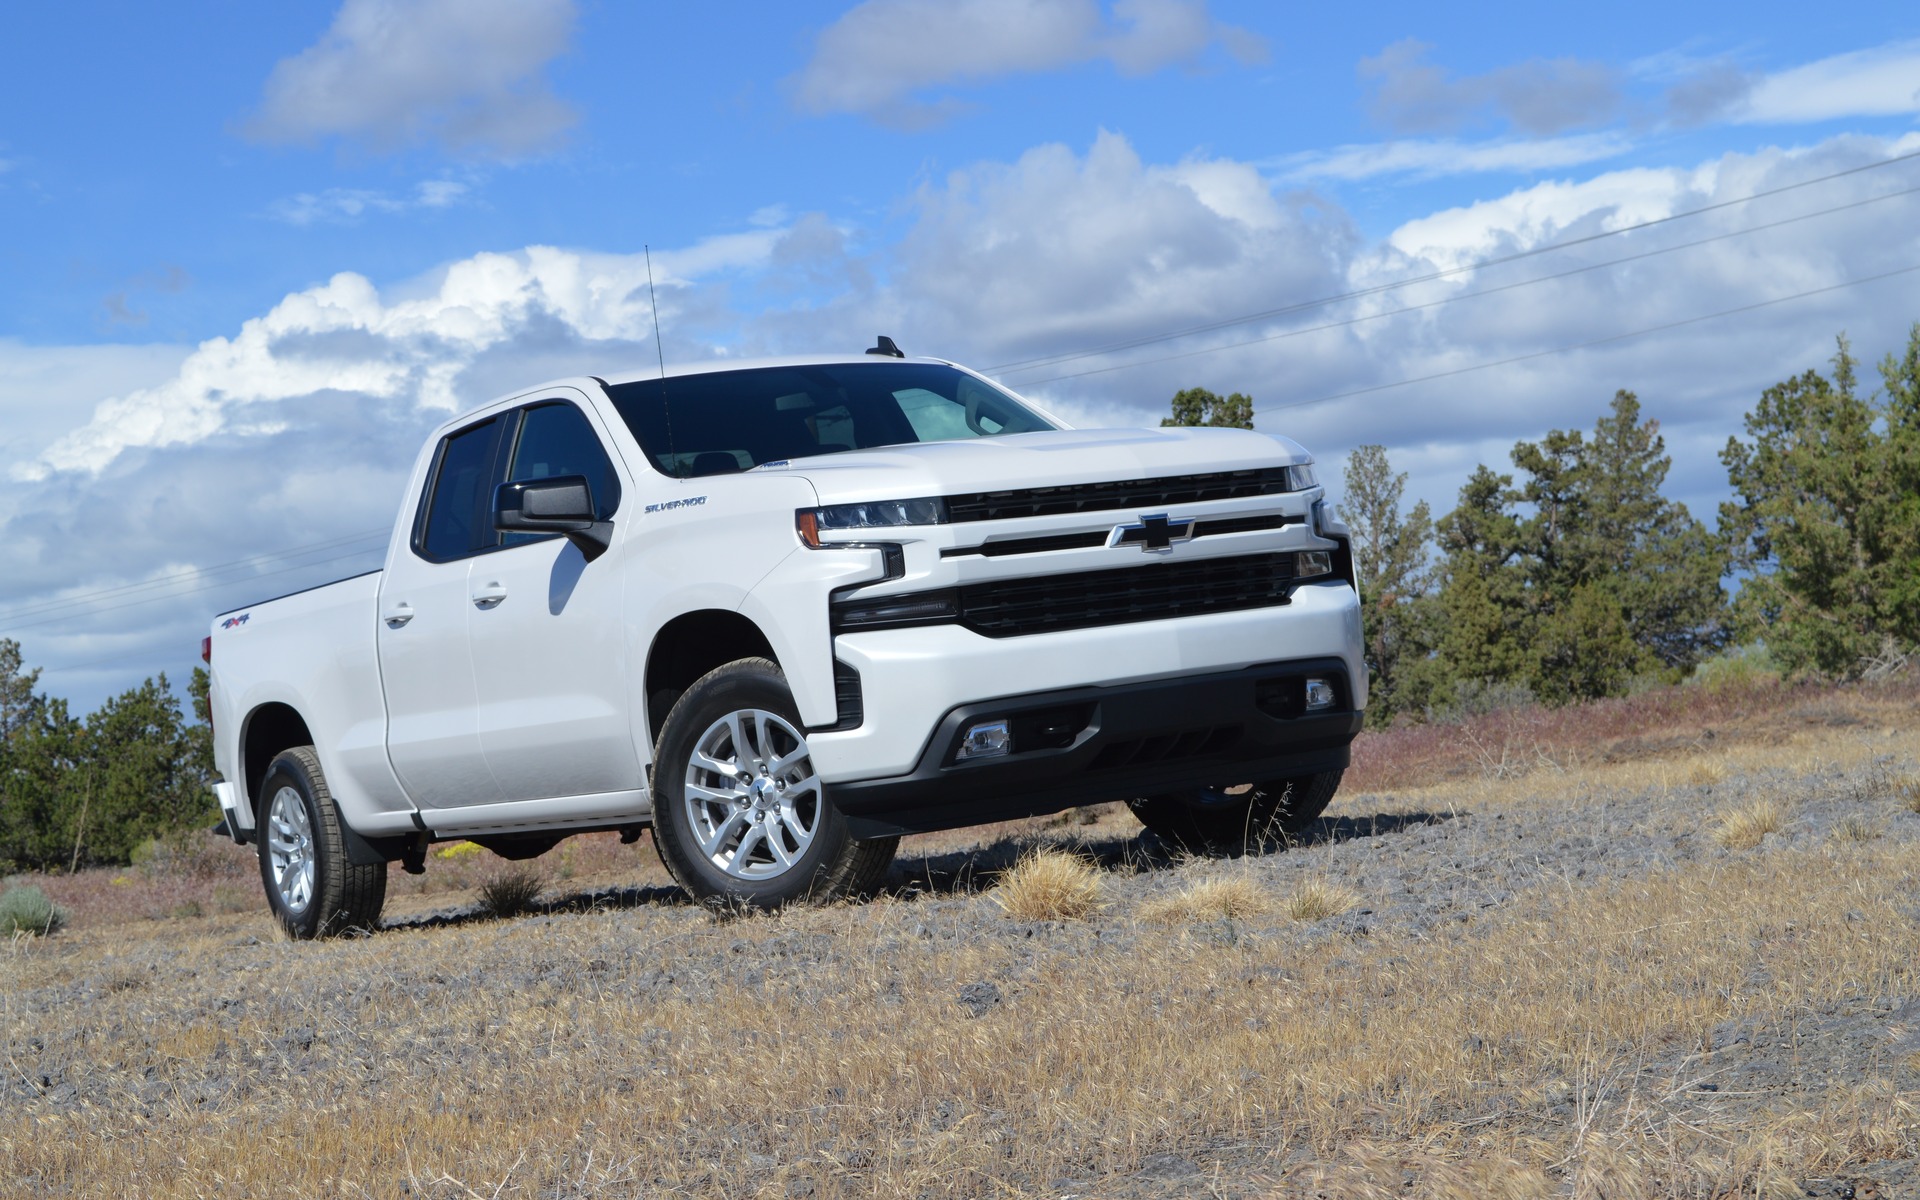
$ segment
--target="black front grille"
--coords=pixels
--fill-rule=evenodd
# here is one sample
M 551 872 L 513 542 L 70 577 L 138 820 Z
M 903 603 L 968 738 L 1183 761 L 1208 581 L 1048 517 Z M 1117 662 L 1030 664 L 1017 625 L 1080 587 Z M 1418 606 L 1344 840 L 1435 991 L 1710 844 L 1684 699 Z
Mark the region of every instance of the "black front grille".
M 959 621 L 974 631 L 990 637 L 1008 637 L 1286 604 L 1294 575 L 1294 556 L 1286 553 L 1254 556 L 1151 563 L 1140 567 L 1052 575 L 967 585 L 958 589 Z
M 1288 468 L 1278 467 L 1161 478 L 1033 488 L 957 495 L 945 497 L 951 523 L 1134 509 L 1155 509 L 1167 506 L 1288 492 Z

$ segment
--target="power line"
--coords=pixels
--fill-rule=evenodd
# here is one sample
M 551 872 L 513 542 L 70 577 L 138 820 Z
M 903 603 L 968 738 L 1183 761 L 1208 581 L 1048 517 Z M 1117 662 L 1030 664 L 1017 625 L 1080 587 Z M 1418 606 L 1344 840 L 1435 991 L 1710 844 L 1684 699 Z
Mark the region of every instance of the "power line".
M 386 537 L 390 531 L 384 528 L 377 528 L 319 542 L 306 544 L 283 551 L 234 560 L 204 568 L 179 572 L 157 579 L 66 595 L 50 600 L 30 603 L 0 615 L 0 623 L 85 604 L 100 599 L 111 598 L 203 579 L 215 574 L 229 574 L 239 568 L 293 559 L 377 536 Z M 234 580 L 246 577 L 243 573 L 234 576 Z
M 1255 313 L 1220 320 L 1168 333 L 1140 337 L 1091 349 L 1012 362 L 985 368 L 987 374 L 1019 372 L 1157 343 L 1292 314 L 1522 260 L 1720 210 L 1856 174 L 1879 169 L 1920 158 L 1920 150 L 1658 218 L 1526 250 L 1343 293 L 1303 301 Z
M 143 597 L 120 604 L 94 608 L 82 614 L 64 613 L 8 626 L 8 632 L 53 624 L 74 619 L 80 616 L 92 616 L 167 600 L 179 599 L 254 579 L 267 578 L 330 563 L 354 559 L 381 549 L 376 546 L 361 550 L 252 575 L 214 581 L 201 586 L 167 594 Z
M 1427 375 L 1256 409 L 1256 414 L 1308 406 L 1456 376 L 1618 342 L 1720 318 L 1735 315 L 1920 271 L 1920 263 L 1873 275 L 1737 307 L 1588 341 L 1448 370 Z
M 1461 293 L 1426 302 L 1288 330 L 1253 338 L 1172 354 L 1067 373 L 1023 384 L 1022 388 L 1034 388 L 1061 381 L 1180 360 L 1347 327 L 1549 282 L 1721 241 L 1920 193 L 1920 185 L 1889 193 L 1757 225 L 1527 279 Z

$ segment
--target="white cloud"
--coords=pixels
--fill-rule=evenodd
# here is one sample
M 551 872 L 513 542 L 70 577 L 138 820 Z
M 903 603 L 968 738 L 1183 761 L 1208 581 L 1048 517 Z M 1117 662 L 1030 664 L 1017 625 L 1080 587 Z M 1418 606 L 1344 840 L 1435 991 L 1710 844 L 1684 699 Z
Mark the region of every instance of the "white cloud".
M 918 99 L 930 89 L 1105 60 L 1127 75 L 1145 75 L 1175 64 L 1195 64 L 1216 44 L 1241 62 L 1265 61 L 1266 47 L 1256 34 L 1212 20 L 1205 0 L 1117 0 L 1105 14 L 1095 0 L 863 0 L 820 34 L 811 59 L 790 82 L 794 103 L 811 113 L 859 113 L 902 126 L 926 125 L 953 114 L 962 106 L 955 98 Z
M 223 434 L 258 436 L 288 428 L 287 405 L 302 409 L 304 420 L 331 395 L 350 395 L 444 414 L 487 397 L 472 370 L 492 350 L 556 335 L 578 342 L 637 342 L 651 337 L 652 321 L 643 256 L 581 253 L 549 247 L 530 247 L 516 254 L 480 254 L 437 271 L 431 281 L 384 297 L 366 277 L 349 272 L 281 300 L 268 314 L 246 321 L 237 335 L 202 342 L 169 379 L 99 402 L 91 418 L 12 470 L 16 480 L 40 481 L 60 471 L 98 475 L 130 450 L 197 444 Z M 657 254 L 653 260 L 664 308 L 693 280 L 765 262 L 782 231 L 756 230 Z M 531 382 L 521 376 L 498 384 L 503 387 Z
M 1920 41 L 1905 41 L 1834 56 L 1770 75 L 1754 83 L 1744 103 L 1729 114 L 1736 120 L 1748 123 L 1804 123 L 1859 116 L 1895 116 L 1920 113 Z
M 1412 140 L 1341 146 L 1331 150 L 1302 153 L 1273 162 L 1285 180 L 1298 181 L 1325 179 L 1356 181 L 1390 174 L 1422 179 L 1456 175 L 1504 172 L 1523 173 L 1560 169 L 1619 156 L 1633 149 L 1632 141 L 1619 133 L 1603 132 L 1533 140 L 1502 139 L 1494 141 L 1464 142 L 1452 139 Z
M 574 111 L 553 93 L 542 72 L 568 45 L 575 15 L 572 0 L 345 0 L 328 31 L 317 44 L 277 64 L 267 81 L 260 109 L 244 128 L 250 136 L 266 142 L 306 142 L 333 136 L 350 138 L 384 151 L 429 139 L 457 152 L 520 155 L 549 149 L 574 121 Z
M 268 213 L 275 219 L 300 227 L 316 224 L 351 224 L 370 214 L 400 214 L 412 211 L 445 209 L 465 202 L 471 191 L 469 184 L 440 178 L 419 183 L 411 196 L 395 197 L 384 192 L 366 189 L 330 188 L 318 193 L 299 193 L 277 200 L 268 206 Z

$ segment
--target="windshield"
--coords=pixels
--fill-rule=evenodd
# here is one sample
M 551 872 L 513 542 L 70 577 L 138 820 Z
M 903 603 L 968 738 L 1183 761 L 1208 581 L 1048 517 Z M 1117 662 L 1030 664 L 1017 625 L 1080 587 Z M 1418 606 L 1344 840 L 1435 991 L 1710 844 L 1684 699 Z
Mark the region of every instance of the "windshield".
M 849 450 L 1047 430 L 1055 427 L 1004 392 L 963 371 L 945 365 L 889 361 L 720 371 L 610 386 L 612 401 L 655 468 L 672 477 L 696 477 L 742 471 L 762 464 Z

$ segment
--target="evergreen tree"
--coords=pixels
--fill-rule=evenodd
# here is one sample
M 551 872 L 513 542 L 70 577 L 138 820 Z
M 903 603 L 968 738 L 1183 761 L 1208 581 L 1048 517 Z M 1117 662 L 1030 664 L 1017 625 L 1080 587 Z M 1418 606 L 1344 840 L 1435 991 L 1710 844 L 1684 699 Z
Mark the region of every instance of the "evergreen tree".
M 1253 429 L 1252 397 L 1236 392 L 1224 398 L 1204 388 L 1189 388 L 1176 393 L 1171 402 L 1172 416 L 1161 421 L 1162 427 L 1190 427 L 1205 426 Z
M 1721 505 L 1721 534 L 1733 550 L 1732 570 L 1745 574 L 1736 607 L 1743 633 L 1764 639 L 1774 656 L 1788 671 L 1852 676 L 1889 651 L 1905 652 L 1920 642 L 1920 324 L 1914 325 L 1903 357 L 1888 356 L 1879 367 L 1885 390 L 1875 399 L 1859 396 L 1855 361 L 1845 336 L 1839 337 L 1830 379 L 1812 370 L 1768 388 L 1744 421 L 1750 443 L 1731 438 L 1721 455 L 1737 500 Z
M 31 692 L 40 672 L 20 669 L 17 645 L 0 641 L 0 715 L 9 722 L 8 736 L 0 739 L 0 869 L 58 869 L 126 860 L 142 841 L 213 822 L 211 735 L 205 720 L 205 672 L 196 671 L 192 691 L 198 723 L 187 722 L 164 674 L 109 700 L 83 723 L 70 717 L 67 703 Z
M 1450 692 L 1466 687 L 1518 682 L 1525 679 L 1530 611 L 1526 577 L 1520 566 L 1521 534 L 1511 476 L 1495 473 L 1482 464 L 1462 487 L 1457 507 L 1437 524 L 1437 542 L 1444 557 L 1439 601 L 1441 630 L 1436 642 L 1439 672 L 1437 701 L 1444 707 Z
M 1370 675 L 1369 720 L 1388 725 L 1399 713 L 1424 709 L 1430 684 L 1429 573 L 1433 527 L 1428 506 L 1423 500 L 1402 515 L 1406 475 L 1392 472 L 1383 446 L 1363 445 L 1351 452 L 1344 476 L 1345 498 L 1339 506 L 1340 515 L 1351 530 L 1356 575 L 1361 597 L 1366 660 Z
M 40 669 L 24 670 L 20 644 L 10 639 L 0 639 L 0 746 L 12 741 L 15 737 L 36 727 L 43 714 L 47 699 L 33 690 L 41 674 Z
M 1516 444 L 1512 459 L 1529 477 L 1518 497 L 1535 511 L 1521 526 L 1532 608 L 1553 635 L 1537 645 L 1534 684 L 1542 697 L 1586 698 L 1619 693 L 1634 675 L 1650 672 L 1683 673 L 1726 642 L 1725 599 L 1719 583 L 1725 562 L 1708 531 L 1680 505 L 1660 492 L 1671 466 L 1656 420 L 1643 420 L 1636 394 L 1622 389 L 1595 427 L 1591 441 L 1579 431 L 1553 431 L 1538 443 Z M 1597 607 L 1605 597 L 1614 606 L 1619 620 L 1602 619 Z

